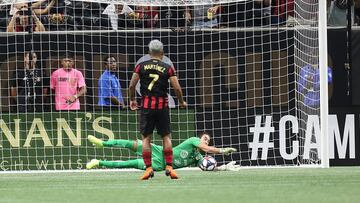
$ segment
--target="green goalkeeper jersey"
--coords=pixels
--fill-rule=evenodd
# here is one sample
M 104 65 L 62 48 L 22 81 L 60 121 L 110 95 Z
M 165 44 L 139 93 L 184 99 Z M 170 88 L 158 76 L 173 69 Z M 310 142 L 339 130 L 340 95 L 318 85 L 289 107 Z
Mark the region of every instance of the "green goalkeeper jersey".
M 181 168 L 191 166 L 196 166 L 203 156 L 198 150 L 198 146 L 201 142 L 199 138 L 195 137 L 191 137 L 181 143 L 177 146 L 173 148 L 173 168 Z M 152 166 L 155 171 L 160 171 L 165 169 L 166 164 L 164 158 L 163 151 L 163 147 L 151 143 L 152 155 Z M 138 139 L 138 148 L 136 154 L 142 156 L 142 141 Z M 142 159 L 137 168 L 145 170 L 145 165 Z
M 201 141 L 198 137 L 191 137 L 181 143 L 177 146 L 173 148 L 173 166 L 175 169 L 178 168 L 182 168 L 184 167 L 197 165 L 198 163 L 202 158 L 202 154 L 198 151 L 198 147 Z

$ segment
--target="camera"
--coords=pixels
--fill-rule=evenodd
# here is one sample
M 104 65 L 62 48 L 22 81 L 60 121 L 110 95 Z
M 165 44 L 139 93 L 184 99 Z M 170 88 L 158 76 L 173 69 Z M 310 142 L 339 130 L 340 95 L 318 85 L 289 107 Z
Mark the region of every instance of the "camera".
M 24 15 L 25 16 L 29 15 L 29 10 L 22 10 L 18 11 L 19 16 L 20 15 Z

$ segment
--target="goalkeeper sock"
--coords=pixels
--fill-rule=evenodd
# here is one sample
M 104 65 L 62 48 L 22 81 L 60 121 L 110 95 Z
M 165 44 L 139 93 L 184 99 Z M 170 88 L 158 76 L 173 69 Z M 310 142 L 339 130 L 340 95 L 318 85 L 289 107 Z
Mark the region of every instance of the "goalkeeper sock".
M 144 168 L 140 168 L 139 165 L 139 159 L 134 159 L 136 160 L 120 161 L 101 161 L 99 162 L 99 166 L 105 166 L 107 168 L 134 168 L 143 170 L 142 169 Z
M 152 166 L 151 153 L 151 151 L 143 151 L 142 154 L 142 158 L 143 156 L 144 163 L 146 167 L 147 168 Z
M 166 164 L 167 165 L 172 166 L 173 154 L 172 148 L 167 148 L 169 149 L 163 149 L 164 157 Z
M 119 140 L 111 140 L 105 141 L 103 142 L 103 146 L 110 147 L 116 146 L 119 147 L 127 148 L 131 150 L 133 149 L 133 147 L 134 141 L 118 139 Z

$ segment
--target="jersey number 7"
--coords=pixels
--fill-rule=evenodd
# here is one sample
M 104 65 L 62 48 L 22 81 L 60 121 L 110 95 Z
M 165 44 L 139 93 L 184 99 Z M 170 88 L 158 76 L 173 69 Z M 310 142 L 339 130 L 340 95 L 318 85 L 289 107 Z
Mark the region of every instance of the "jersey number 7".
M 148 90 L 150 90 L 151 91 L 155 83 L 159 78 L 159 75 L 157 74 L 149 74 L 149 77 L 152 78 L 153 78 L 153 79 L 150 84 L 149 83 Z

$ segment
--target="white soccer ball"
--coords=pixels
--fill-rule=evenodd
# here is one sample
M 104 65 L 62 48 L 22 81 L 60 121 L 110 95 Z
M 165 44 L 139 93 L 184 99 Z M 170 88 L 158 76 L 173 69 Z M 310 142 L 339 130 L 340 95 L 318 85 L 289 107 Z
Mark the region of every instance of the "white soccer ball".
M 215 168 L 217 164 L 216 160 L 213 157 L 209 156 L 205 156 L 200 162 L 199 167 L 201 170 L 206 171 L 213 171 Z

